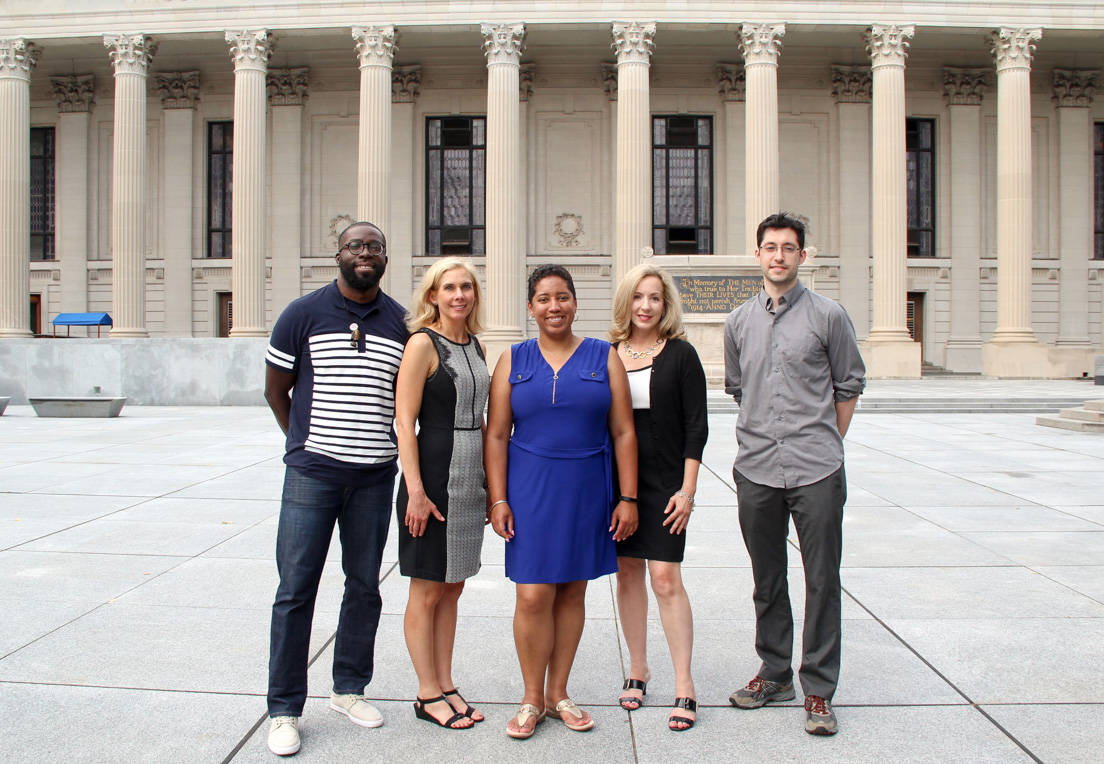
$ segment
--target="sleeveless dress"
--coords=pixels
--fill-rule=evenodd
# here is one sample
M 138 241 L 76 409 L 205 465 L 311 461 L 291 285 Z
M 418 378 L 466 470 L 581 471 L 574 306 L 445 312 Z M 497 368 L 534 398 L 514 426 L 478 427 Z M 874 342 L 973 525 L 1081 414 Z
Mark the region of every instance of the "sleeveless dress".
M 415 539 L 404 524 L 409 494 L 404 480 L 400 480 L 396 508 L 399 530 L 399 560 L 401 575 L 454 584 L 475 575 L 479 570 L 486 515 L 485 481 L 481 427 L 490 385 L 490 377 L 478 341 L 471 337 L 466 344 L 457 344 L 429 329 L 422 329 L 432 340 L 438 355 L 438 368 L 426 381 L 418 417 L 419 431 L 417 438 L 421 476 L 427 496 L 445 519 L 443 523 L 431 515 L 423 535 Z
M 609 528 L 614 504 L 608 415 L 611 399 L 607 368 L 610 344 L 587 337 L 555 376 L 533 339 L 513 346 L 510 379 L 514 430 L 509 446 L 507 497 L 514 515 L 514 538 L 506 543 L 505 574 L 516 583 L 560 583 L 597 578 L 617 571 L 616 548 Z

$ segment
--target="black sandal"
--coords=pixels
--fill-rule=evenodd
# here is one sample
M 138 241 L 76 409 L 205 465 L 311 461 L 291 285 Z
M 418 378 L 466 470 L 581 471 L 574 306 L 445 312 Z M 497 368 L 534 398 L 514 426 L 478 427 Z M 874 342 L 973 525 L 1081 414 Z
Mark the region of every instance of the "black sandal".
M 692 728 L 697 720 L 682 716 L 670 716 L 668 721 L 670 731 L 682 732 Z M 672 708 L 682 708 L 695 713 L 697 712 L 697 700 L 690 698 L 683 697 L 681 698 L 676 698 Z M 673 727 L 669 725 L 672 723 L 679 723 L 686 724 L 686 727 Z
M 633 711 L 639 709 L 643 703 L 643 698 L 637 698 L 633 696 L 623 696 L 618 699 L 621 707 L 628 711 Z M 633 689 L 637 689 L 642 692 L 642 696 L 646 696 L 646 681 L 635 679 L 625 679 L 623 686 L 623 691 Z
M 457 712 L 467 717 L 472 719 L 474 723 L 479 723 L 485 721 L 486 717 L 475 719 L 472 713 L 478 710 L 469 704 L 455 687 L 453 690 L 447 691 L 443 691 L 443 697 L 447 698 L 454 696 L 466 705 L 466 710 L 462 712 Z
M 435 698 L 429 699 L 416 698 L 414 705 L 415 714 L 417 718 L 430 722 L 447 729 L 456 730 L 473 728 L 474 724 L 461 727 L 454 726 L 457 722 L 468 718 L 464 714 L 456 713 L 445 721 L 440 721 L 427 711 L 425 710 L 425 706 L 433 703 L 442 702 L 448 704 L 451 710 L 451 703 L 450 705 L 443 694 Z

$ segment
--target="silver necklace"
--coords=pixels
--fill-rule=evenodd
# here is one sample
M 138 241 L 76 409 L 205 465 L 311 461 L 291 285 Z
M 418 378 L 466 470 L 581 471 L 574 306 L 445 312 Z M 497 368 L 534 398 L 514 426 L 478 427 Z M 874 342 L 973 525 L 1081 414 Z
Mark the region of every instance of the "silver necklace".
M 632 359 L 637 360 L 650 356 L 664 343 L 665 339 L 659 339 L 644 351 L 635 351 L 627 339 L 622 342 L 626 356 Z

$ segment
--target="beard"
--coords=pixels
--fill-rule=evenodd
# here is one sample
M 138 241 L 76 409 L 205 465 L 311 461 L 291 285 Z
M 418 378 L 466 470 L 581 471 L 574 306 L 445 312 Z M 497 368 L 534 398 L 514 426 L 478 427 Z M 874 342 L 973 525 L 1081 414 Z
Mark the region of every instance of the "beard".
M 361 276 L 356 273 L 355 261 L 346 261 L 339 264 L 339 270 L 347 284 L 353 289 L 357 291 L 367 291 L 377 287 L 385 271 L 386 264 L 382 263 L 373 267 L 373 274 Z

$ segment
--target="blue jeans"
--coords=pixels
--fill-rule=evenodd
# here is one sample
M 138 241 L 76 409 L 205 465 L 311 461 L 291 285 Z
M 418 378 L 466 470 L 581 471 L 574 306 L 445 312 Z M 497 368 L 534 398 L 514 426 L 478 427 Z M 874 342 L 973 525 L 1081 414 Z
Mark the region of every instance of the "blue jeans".
M 345 584 L 335 645 L 333 672 L 334 692 L 341 694 L 362 694 L 373 675 L 375 638 L 382 606 L 379 585 L 380 568 L 390 522 L 394 477 L 366 487 L 340 485 L 309 478 L 290 467 L 286 469 L 279 523 L 276 554 L 280 582 L 272 610 L 268 702 L 269 716 L 301 716 L 306 699 L 310 636 L 317 593 L 335 523 L 339 526 Z

